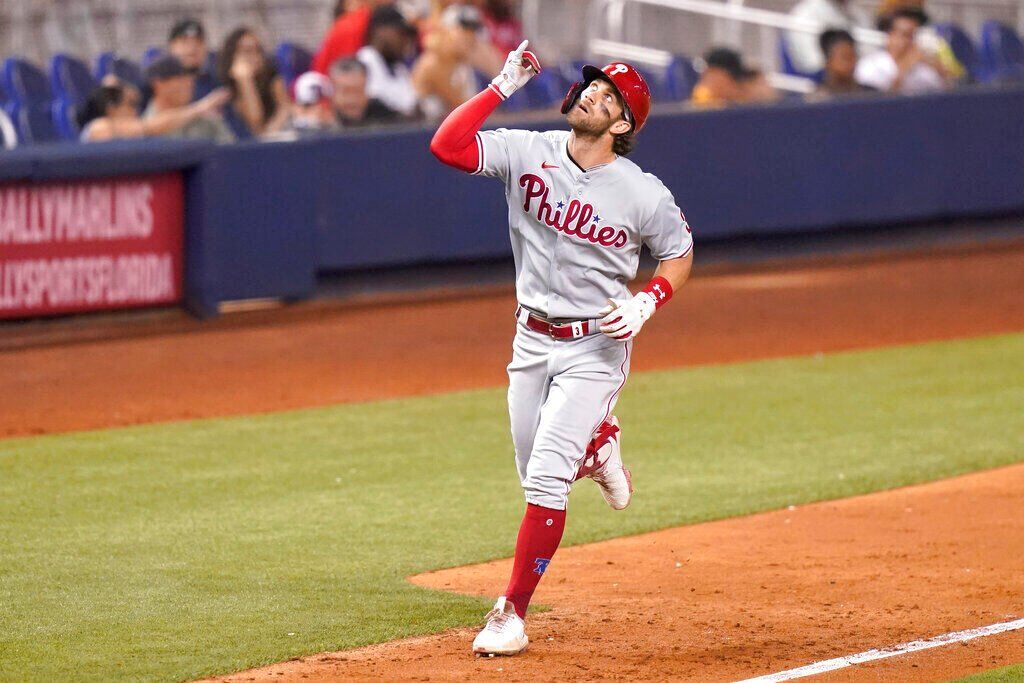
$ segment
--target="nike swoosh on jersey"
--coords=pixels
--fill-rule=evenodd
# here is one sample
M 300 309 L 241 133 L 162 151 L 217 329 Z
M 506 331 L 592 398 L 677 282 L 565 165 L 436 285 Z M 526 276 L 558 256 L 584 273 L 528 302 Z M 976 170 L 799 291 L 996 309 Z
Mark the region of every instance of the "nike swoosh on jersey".
M 542 162 L 542 169 L 557 169 L 560 167 L 547 162 Z

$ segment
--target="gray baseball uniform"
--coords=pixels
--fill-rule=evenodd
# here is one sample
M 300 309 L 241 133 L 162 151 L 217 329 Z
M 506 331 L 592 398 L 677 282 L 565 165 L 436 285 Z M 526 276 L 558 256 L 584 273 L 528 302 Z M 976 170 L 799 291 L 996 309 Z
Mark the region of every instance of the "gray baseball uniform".
M 522 307 L 554 322 L 596 319 L 609 298 L 629 298 L 628 282 L 636 276 L 641 246 L 646 245 L 658 261 L 685 256 L 692 248 L 692 237 L 684 216 L 663 184 L 624 157 L 584 172 L 567 154 L 568 131 L 537 132 L 501 129 L 477 133 L 480 166 L 475 173 L 503 180 L 509 208 L 510 237 L 515 261 L 517 297 Z M 628 374 L 632 340 L 622 343 L 599 333 L 560 341 L 525 327 L 525 313 L 520 313 L 510 366 L 508 401 L 518 472 L 529 503 L 564 510 L 575 472 L 595 429 L 610 415 Z

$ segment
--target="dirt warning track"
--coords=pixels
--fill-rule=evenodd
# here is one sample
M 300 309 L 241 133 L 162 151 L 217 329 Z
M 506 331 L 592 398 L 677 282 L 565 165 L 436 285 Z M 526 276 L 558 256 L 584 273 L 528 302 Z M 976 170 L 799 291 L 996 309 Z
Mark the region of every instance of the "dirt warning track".
M 513 325 L 514 295 L 508 292 L 476 298 L 314 312 L 305 318 L 155 336 L 0 352 L 0 437 L 108 427 L 158 421 L 255 413 L 505 384 Z M 929 255 L 890 257 L 883 260 L 764 269 L 749 273 L 698 276 L 647 325 L 635 348 L 634 371 L 1012 332 L 1024 329 L 1024 245 Z
M 1024 617 L 1020 552 L 1024 529 L 1019 492 L 1024 489 L 1024 464 L 914 487 L 562 549 L 535 598 L 554 610 L 529 618 L 530 650 L 515 658 L 479 659 L 469 654 L 474 628 L 331 654 L 322 654 L 217 679 L 230 681 L 439 680 L 655 680 L 734 681 L 795 668 L 818 661 Z M 1017 631 L 864 664 L 807 679 L 818 681 L 934 681 L 1024 661 L 1024 637 Z M 512 560 L 417 575 L 412 582 L 427 587 L 489 596 L 505 584 Z

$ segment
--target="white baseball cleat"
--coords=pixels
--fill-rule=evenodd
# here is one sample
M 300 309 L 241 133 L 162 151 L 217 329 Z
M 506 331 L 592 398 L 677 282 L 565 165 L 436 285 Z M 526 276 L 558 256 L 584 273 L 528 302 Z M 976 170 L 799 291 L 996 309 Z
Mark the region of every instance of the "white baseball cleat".
M 497 600 L 494 607 L 486 616 L 486 625 L 475 638 L 473 644 L 473 652 L 482 655 L 504 655 L 509 656 L 517 654 L 526 649 L 529 641 L 525 631 L 525 623 L 516 613 L 513 605 L 503 596 Z
M 616 417 L 612 416 L 600 425 L 588 448 L 586 456 L 576 478 L 587 476 L 593 479 L 599 486 L 606 502 L 615 510 L 622 510 L 629 505 L 633 491 L 630 472 L 622 463 L 621 454 L 621 431 Z

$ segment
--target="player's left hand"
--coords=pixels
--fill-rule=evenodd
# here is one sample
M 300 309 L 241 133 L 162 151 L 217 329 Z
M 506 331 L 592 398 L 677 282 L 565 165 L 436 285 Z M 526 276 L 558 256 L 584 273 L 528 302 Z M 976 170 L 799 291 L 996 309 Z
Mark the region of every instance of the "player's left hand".
M 609 299 L 609 305 L 599 312 L 601 317 L 599 328 L 602 333 L 613 339 L 624 341 L 636 337 L 645 323 L 653 314 L 656 308 L 655 299 L 647 292 L 640 292 L 630 299 L 626 300 L 616 299 Z
M 500 73 L 491 81 L 505 100 L 517 90 L 525 86 L 530 79 L 541 72 L 541 65 L 535 54 L 526 49 L 528 45 L 528 40 L 524 40 L 517 49 L 510 52 Z

